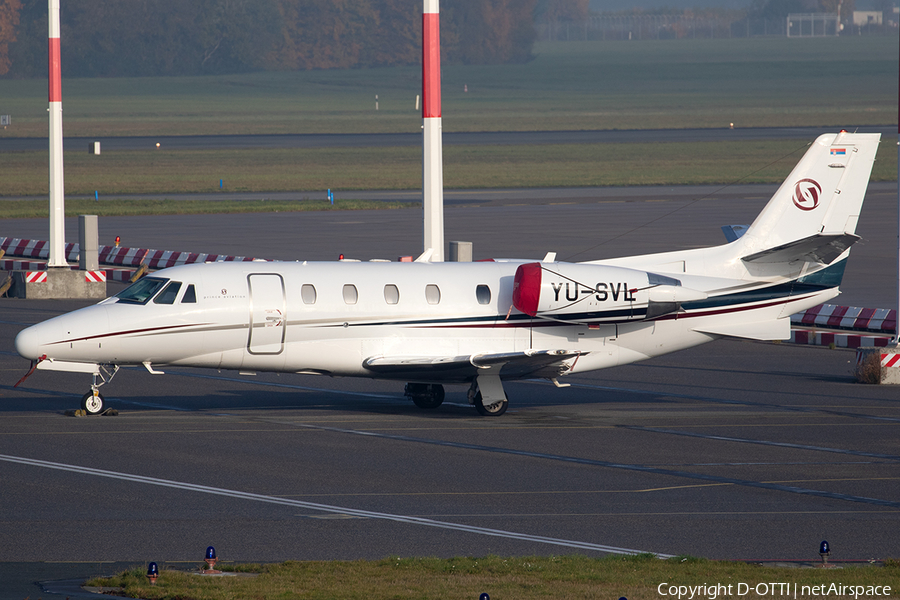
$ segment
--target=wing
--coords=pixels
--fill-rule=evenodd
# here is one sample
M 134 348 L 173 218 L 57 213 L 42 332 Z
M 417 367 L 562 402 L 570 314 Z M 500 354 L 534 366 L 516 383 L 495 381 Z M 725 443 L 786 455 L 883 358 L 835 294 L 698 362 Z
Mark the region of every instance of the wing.
M 528 377 L 543 377 L 552 378 L 562 375 L 570 369 L 571 365 L 567 362 L 584 352 L 559 349 L 557 350 L 530 350 L 522 352 L 483 354 L 438 357 L 430 356 L 376 356 L 366 359 L 363 364 L 369 370 L 381 377 L 434 382 L 466 382 L 487 372 L 496 373 L 503 379 L 514 379 Z

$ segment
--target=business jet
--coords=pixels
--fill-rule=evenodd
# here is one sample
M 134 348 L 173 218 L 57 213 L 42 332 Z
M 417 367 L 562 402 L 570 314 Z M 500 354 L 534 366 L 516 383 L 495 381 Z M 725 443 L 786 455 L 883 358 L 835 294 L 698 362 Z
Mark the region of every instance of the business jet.
M 122 366 L 142 366 L 155 375 L 170 367 L 198 367 L 384 379 L 406 382 L 405 395 L 424 410 L 440 406 L 446 384 L 468 385 L 468 400 L 482 416 L 499 416 L 508 409 L 503 381 L 542 377 L 563 388 L 562 377 L 639 361 L 726 337 L 756 340 L 789 339 L 791 315 L 837 296 L 863 203 L 880 135 L 843 133 L 820 135 L 749 227 L 723 228 L 730 242 L 714 247 L 577 263 L 559 262 L 551 252 L 542 260 L 499 260 L 469 263 L 429 262 L 427 252 L 415 262 L 259 262 L 194 264 L 159 270 L 100 303 L 28 327 L 15 338 L 16 350 L 39 370 L 92 374 L 92 385 L 81 401 L 89 415 L 105 410 L 99 387 L 109 382 Z

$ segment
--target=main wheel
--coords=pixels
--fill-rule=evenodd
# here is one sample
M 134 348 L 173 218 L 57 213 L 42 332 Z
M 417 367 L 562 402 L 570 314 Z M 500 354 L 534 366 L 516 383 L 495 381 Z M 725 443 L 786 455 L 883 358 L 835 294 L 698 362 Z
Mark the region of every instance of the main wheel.
M 98 392 L 96 393 L 92 390 L 85 394 L 82 398 L 81 405 L 83 410 L 89 415 L 97 415 L 104 411 L 104 397 Z
M 484 404 L 481 392 L 479 390 L 474 397 L 474 404 L 478 413 L 483 416 L 499 416 L 505 413 L 508 407 L 508 400 L 505 399 L 501 401 L 486 405 Z
M 414 387 L 411 389 L 412 384 L 407 385 L 407 395 L 409 395 L 416 406 L 423 409 L 433 409 L 439 407 L 444 400 L 445 394 L 443 386 L 438 384 L 425 384 L 420 387 Z

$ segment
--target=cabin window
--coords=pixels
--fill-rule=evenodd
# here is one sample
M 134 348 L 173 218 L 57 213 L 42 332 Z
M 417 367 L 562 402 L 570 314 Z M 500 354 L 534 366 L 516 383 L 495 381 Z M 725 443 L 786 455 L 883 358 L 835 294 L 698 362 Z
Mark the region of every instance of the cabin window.
M 433 284 L 428 284 L 425 289 L 425 293 L 426 301 L 430 304 L 435 305 L 440 303 L 441 298 L 441 294 L 440 290 L 438 286 Z
M 135 304 L 145 304 L 170 280 L 166 279 L 151 277 L 144 277 L 115 296 L 120 300 L 120 302 Z
M 400 294 L 397 286 L 392 284 L 387 284 L 384 288 L 384 294 L 385 302 L 390 305 L 395 305 L 399 303 Z
M 345 284 L 343 287 L 343 298 L 345 303 L 349 305 L 355 305 L 358 300 L 358 292 L 356 286 L 351 284 Z
M 154 303 L 159 304 L 174 304 L 182 284 L 181 282 L 175 282 L 173 281 L 166 286 L 154 299 Z
M 316 288 L 311 284 L 304 284 L 301 288 L 301 298 L 303 303 L 310 305 L 316 303 L 317 295 Z
M 189 284 L 182 298 L 181 303 L 196 303 L 196 295 L 195 288 L 194 284 Z
M 486 305 L 490 303 L 491 299 L 491 291 L 488 285 L 481 284 L 476 287 L 476 298 L 478 303 L 482 305 Z

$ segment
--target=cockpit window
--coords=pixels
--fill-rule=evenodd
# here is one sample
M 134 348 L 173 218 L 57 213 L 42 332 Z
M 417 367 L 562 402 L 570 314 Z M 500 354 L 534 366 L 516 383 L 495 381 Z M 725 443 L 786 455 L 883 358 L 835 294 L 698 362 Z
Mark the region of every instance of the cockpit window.
M 193 284 L 189 284 L 182 298 L 181 303 L 197 303 L 196 296 L 195 287 Z
M 146 304 L 168 281 L 167 279 L 148 277 L 144 277 L 115 296 L 122 302 L 136 304 Z
M 173 281 L 166 286 L 163 291 L 154 298 L 154 303 L 159 304 L 174 304 L 182 284 L 181 282 L 175 282 Z

